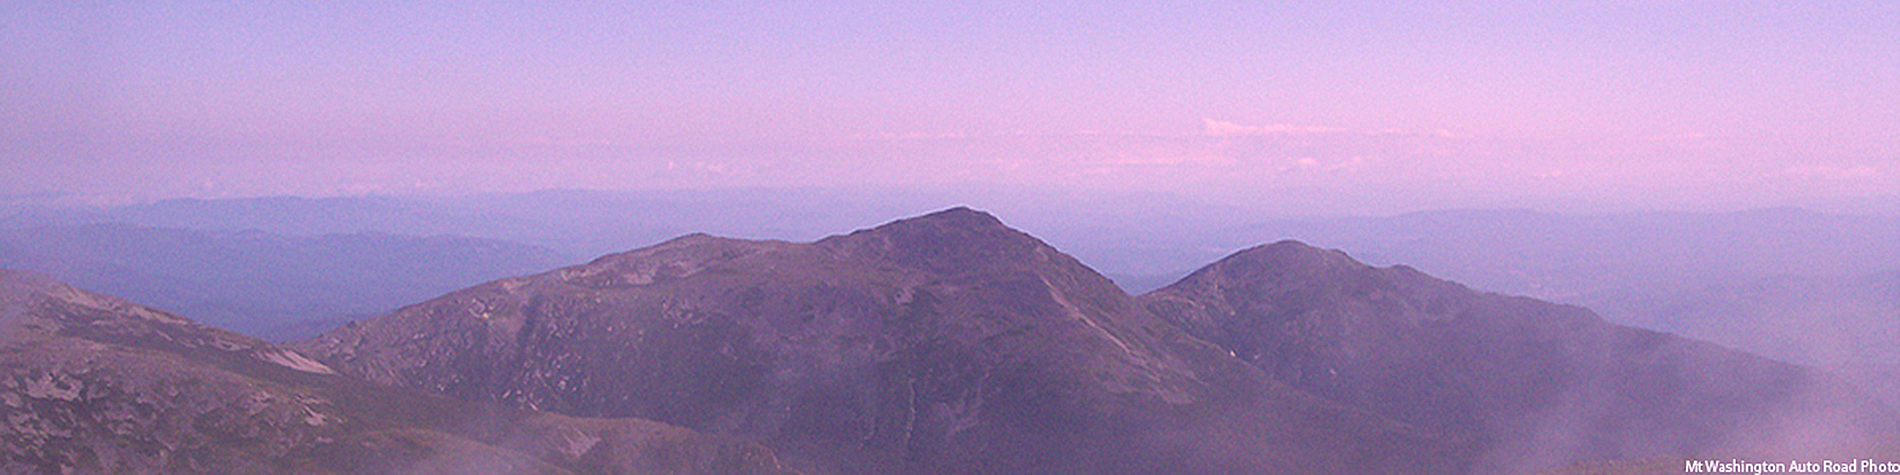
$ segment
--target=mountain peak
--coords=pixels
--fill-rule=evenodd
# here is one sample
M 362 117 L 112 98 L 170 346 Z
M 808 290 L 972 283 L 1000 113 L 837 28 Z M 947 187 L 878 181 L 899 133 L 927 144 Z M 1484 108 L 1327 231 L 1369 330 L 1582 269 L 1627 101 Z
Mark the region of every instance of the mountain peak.
M 1008 226 L 992 215 L 986 212 L 973 209 L 966 206 L 958 206 L 916 217 L 898 220 L 880 227 L 881 228 L 904 224 L 916 226 L 926 225 L 938 227 L 971 229 L 986 228 L 997 228 L 1008 229 Z
M 1331 254 L 1344 255 L 1339 251 L 1333 250 L 1311 245 L 1295 239 L 1284 239 L 1273 243 L 1258 245 L 1238 252 L 1237 254 L 1262 254 L 1286 257 L 1318 257 Z
M 1215 267 L 1251 272 L 1269 270 L 1277 274 L 1304 274 L 1332 270 L 1362 269 L 1369 266 L 1354 259 L 1342 251 L 1322 248 L 1309 245 L 1300 241 L 1288 239 L 1239 251 L 1216 263 Z
M 1057 252 L 1038 239 L 1008 226 L 988 213 L 960 206 L 921 216 L 897 220 L 876 227 L 826 239 L 819 243 L 851 254 L 872 254 L 907 262 L 933 271 L 956 272 L 997 264 L 1011 265 L 1044 260 Z

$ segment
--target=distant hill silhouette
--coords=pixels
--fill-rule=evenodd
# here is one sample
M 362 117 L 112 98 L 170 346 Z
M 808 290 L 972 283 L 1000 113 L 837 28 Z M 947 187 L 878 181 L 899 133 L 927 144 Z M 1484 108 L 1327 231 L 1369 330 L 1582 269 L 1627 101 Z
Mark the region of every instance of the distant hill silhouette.
M 157 305 L 202 321 L 264 338 L 281 340 L 308 337 L 357 317 L 380 314 L 404 304 L 491 279 L 556 266 L 566 260 L 557 253 L 542 248 L 494 240 L 448 236 L 414 237 L 375 233 L 288 236 L 258 231 L 205 231 L 157 228 L 119 224 L 91 224 L 0 230 L 0 267 L 36 271 L 83 286 Z

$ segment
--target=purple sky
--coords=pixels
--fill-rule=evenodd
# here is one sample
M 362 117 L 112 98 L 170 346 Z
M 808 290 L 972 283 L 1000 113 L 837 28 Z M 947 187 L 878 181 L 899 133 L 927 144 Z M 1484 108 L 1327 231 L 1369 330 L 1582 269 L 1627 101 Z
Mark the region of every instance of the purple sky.
M 564 188 L 623 189 L 749 186 L 902 186 L 969 183 L 1174 192 L 1220 202 L 1327 213 L 1393 212 L 1420 208 L 1522 206 L 1558 209 L 1719 208 L 1900 199 L 1900 12 L 1900 2 L 1598 1 L 1513 2 L 1305 2 L 1288 6 L 1209 2 L 1156 5 L 1142 2 L 635 2 L 563 7 L 421 2 L 0 2 L 0 176 L 0 197 L 56 196 L 103 201 L 288 194 L 457 193 Z

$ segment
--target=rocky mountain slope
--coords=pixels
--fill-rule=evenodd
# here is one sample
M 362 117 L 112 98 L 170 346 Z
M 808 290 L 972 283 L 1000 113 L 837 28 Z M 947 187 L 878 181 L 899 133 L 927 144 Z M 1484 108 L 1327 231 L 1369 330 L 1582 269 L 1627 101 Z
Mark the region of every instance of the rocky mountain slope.
M 1852 386 L 1821 372 L 1667 334 L 1608 324 L 1587 309 L 1477 291 L 1403 267 L 1373 268 L 1340 253 L 1287 241 L 1240 251 L 1140 300 L 1152 311 L 1198 337 L 1217 344 L 1278 379 L 1310 393 L 1426 429 L 1472 437 L 1484 450 L 1473 470 L 1513 473 L 1592 461 L 1641 459 L 1696 454 L 1803 454 L 1841 459 L 1894 443 L 1895 415 Z
M 1254 248 L 1221 260 L 1160 291 L 1135 299 L 1078 261 L 982 212 L 957 208 L 809 243 L 739 240 L 693 235 L 551 272 L 490 282 L 331 332 L 297 346 L 342 373 L 467 400 L 580 416 L 646 418 L 770 446 L 795 469 L 816 473 L 1517 473 L 1584 464 L 1727 453 L 1755 456 L 1814 455 L 1841 458 L 1895 444 L 1895 414 L 1852 386 L 1821 372 L 1665 334 L 1612 325 L 1581 308 L 1479 292 L 1402 267 L 1372 268 L 1339 253 L 1288 242 Z
M 1294 390 L 1145 311 L 1110 281 L 1057 250 L 980 212 L 958 208 L 810 243 L 735 240 L 696 235 L 550 272 L 484 284 L 331 332 L 299 347 L 346 373 L 459 398 L 583 416 L 641 417 L 767 444 L 798 469 L 828 473 L 1408 473 L 1461 471 L 1470 455 L 1463 441 L 1434 435 Z
M 0 270 L 0 473 L 38 473 L 783 473 L 770 449 L 645 420 L 576 418 L 459 401 L 416 391 L 380 386 L 346 376 L 293 350 L 187 320 L 170 313 L 85 291 L 30 274 Z

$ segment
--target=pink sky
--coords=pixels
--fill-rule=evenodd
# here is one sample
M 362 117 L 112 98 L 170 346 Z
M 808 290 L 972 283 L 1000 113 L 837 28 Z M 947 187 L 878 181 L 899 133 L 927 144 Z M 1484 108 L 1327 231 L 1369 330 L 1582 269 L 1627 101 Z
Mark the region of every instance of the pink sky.
M 106 202 L 181 197 L 720 187 L 990 184 L 1167 191 L 1232 203 L 1332 213 L 1390 212 L 1432 207 L 1723 208 L 1864 200 L 1900 196 L 1900 40 L 1900 4 L 1884 2 L 1605 1 L 1572 2 L 1325 2 L 1321 5 L 933 2 L 896 5 L 855 2 L 695 2 L 699 6 L 587 5 L 557 8 L 504 5 L 22 2 L 0 7 L 0 174 L 0 195 L 56 194 Z

